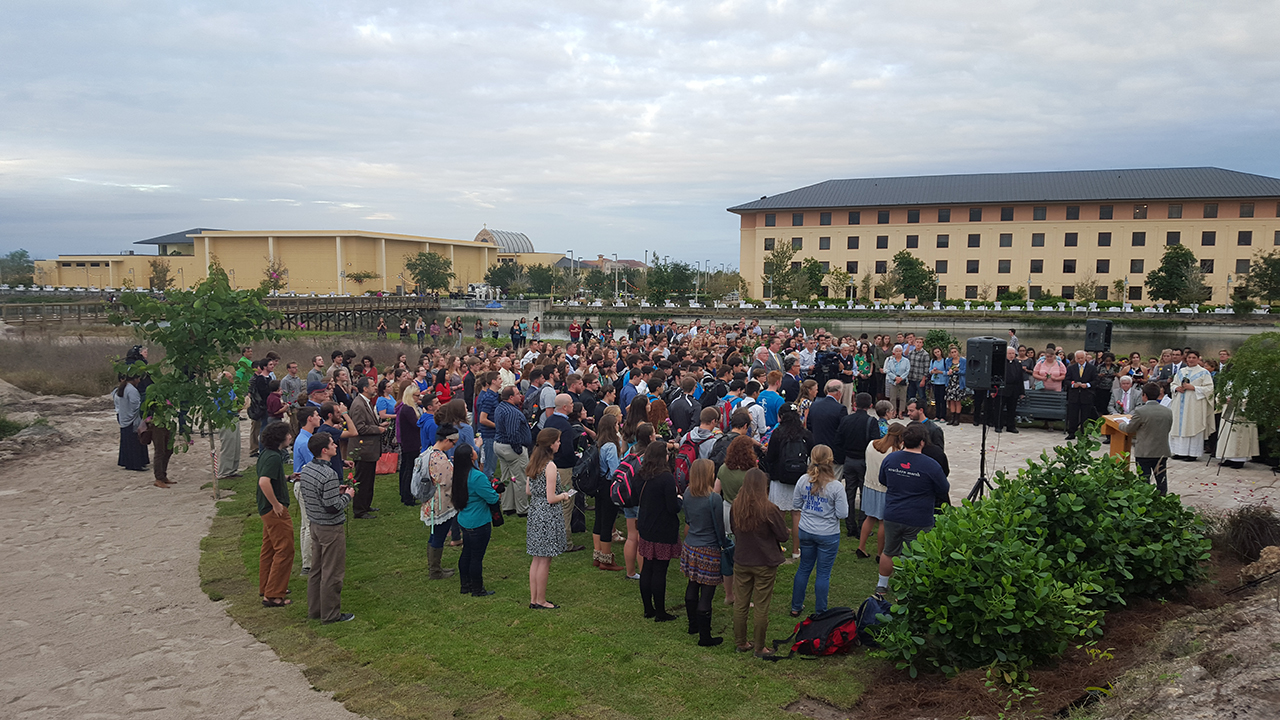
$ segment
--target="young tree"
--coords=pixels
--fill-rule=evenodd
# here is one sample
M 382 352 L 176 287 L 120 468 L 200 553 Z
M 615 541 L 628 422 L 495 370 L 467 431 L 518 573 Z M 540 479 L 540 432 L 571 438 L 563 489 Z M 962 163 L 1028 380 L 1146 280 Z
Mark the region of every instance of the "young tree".
M 19 249 L 10 252 L 0 257 L 0 282 L 12 284 L 33 285 L 34 263 L 26 249 Z
M 501 262 L 489 267 L 486 271 L 484 278 L 485 283 L 493 287 L 509 292 L 509 285 L 521 269 L 518 263 L 512 262 Z
M 831 297 L 844 299 L 848 297 L 849 291 L 851 288 L 851 275 L 845 270 L 837 268 L 829 271 L 822 279 L 822 284 L 828 288 Z
M 793 270 L 790 297 L 795 300 L 802 302 L 808 302 L 817 294 L 822 286 L 822 280 L 825 274 L 819 261 L 813 258 L 806 258 L 802 262 L 798 271 Z
M 716 271 L 710 275 L 706 284 L 707 295 L 713 300 L 718 300 L 735 291 L 741 292 L 745 282 L 739 273 L 731 271 Z
M 1241 412 L 1250 420 L 1257 424 L 1259 432 L 1280 427 L 1280 365 L 1275 361 L 1280 355 L 1280 332 L 1268 332 L 1254 335 L 1244 342 L 1233 356 L 1227 370 L 1220 372 L 1215 380 L 1216 394 L 1219 398 L 1244 398 Z
M 266 289 L 238 290 L 231 287 L 227 273 L 217 263 L 210 265 L 207 277 L 191 290 L 179 289 L 169 292 L 163 301 L 145 293 L 127 292 L 120 296 L 121 314 L 112 318 L 114 324 L 134 327 L 147 344 L 165 348 L 164 357 L 158 362 L 134 368 L 151 376 L 153 383 L 147 391 L 143 414 L 154 418 L 151 423 L 171 429 L 189 443 L 193 426 L 205 430 L 210 438 L 211 460 L 214 466 L 214 496 L 219 497 L 215 448 L 216 430 L 231 426 L 241 398 L 230 400 L 235 381 L 222 374 L 245 345 L 264 340 L 275 341 L 279 334 L 268 326 L 280 317 L 265 305 Z
M 346 279 L 351 282 L 355 283 L 358 287 L 362 287 L 365 282 L 382 278 L 380 274 L 368 271 L 359 271 L 346 274 Z
M 281 258 L 277 257 L 264 257 L 263 278 L 261 285 L 269 294 L 277 294 L 286 288 L 288 271 Z
M 457 275 L 452 269 L 452 262 L 447 258 L 437 253 L 424 251 L 405 258 L 405 267 L 421 290 L 446 290 Z
M 1253 262 L 1245 284 L 1246 292 L 1250 295 L 1268 303 L 1273 303 L 1280 299 L 1280 254 L 1273 252 L 1264 255 L 1260 255 Z
M 860 280 L 861 297 L 865 302 L 871 300 L 874 287 L 874 281 L 872 273 L 866 272 Z
M 931 299 L 935 296 L 937 288 L 937 278 L 936 273 L 908 251 L 903 249 L 893 256 L 893 271 L 896 275 L 896 294 L 906 298 L 921 299 Z
M 1199 263 L 1191 249 L 1183 245 L 1173 245 L 1166 248 L 1160 266 L 1148 273 L 1145 283 L 1150 298 L 1154 300 L 1163 300 L 1180 304 L 1189 304 L 1202 302 L 1210 296 L 1209 288 L 1204 285 L 1203 278 L 1199 273 Z
M 898 295 L 899 281 L 896 272 L 896 268 L 891 266 L 888 272 L 879 276 L 874 289 L 880 299 L 891 300 Z
M 763 287 L 770 291 L 774 299 L 785 298 L 792 285 L 792 263 L 796 251 L 790 242 L 780 240 L 775 244 L 775 249 L 766 253 L 764 260 L 764 274 L 762 278 Z
M 1078 279 L 1074 287 L 1074 300 L 1078 303 L 1087 304 L 1094 302 L 1097 298 L 1098 282 L 1093 272 L 1086 270 Z
M 583 284 L 594 297 L 601 298 L 608 297 L 612 295 L 614 287 L 614 279 L 611 273 L 607 274 L 598 268 L 592 268 L 587 272 L 583 278 Z
M 166 291 L 172 283 L 171 272 L 171 268 L 169 262 L 161 258 L 149 260 L 150 274 L 148 280 L 150 288 L 157 291 Z
M 530 291 L 535 294 L 540 295 L 546 295 L 552 292 L 554 277 L 553 269 L 547 265 L 539 264 L 526 268 Z
M 979 289 L 978 299 L 982 302 L 989 302 L 993 293 L 993 285 L 989 282 L 984 282 Z
M 645 300 L 655 305 L 663 303 L 671 296 L 675 288 L 674 275 L 671 264 L 660 261 L 655 261 L 646 274 L 646 287 Z
M 1113 282 L 1112 286 L 1115 291 L 1117 300 L 1125 303 L 1128 299 L 1126 295 L 1127 285 L 1124 278 L 1119 278 Z

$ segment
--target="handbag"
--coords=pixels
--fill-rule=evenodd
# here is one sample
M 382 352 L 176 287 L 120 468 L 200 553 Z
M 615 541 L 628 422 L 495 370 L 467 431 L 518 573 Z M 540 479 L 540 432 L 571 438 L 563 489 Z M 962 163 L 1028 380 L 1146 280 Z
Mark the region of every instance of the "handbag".
M 730 540 L 726 546 L 721 549 L 720 562 L 721 576 L 732 576 L 734 572 L 735 546 Z
M 397 453 L 387 452 L 380 455 L 376 464 L 375 473 L 379 475 L 392 474 L 398 472 L 399 456 Z
M 493 527 L 501 527 L 505 522 L 505 517 L 502 511 L 500 502 L 497 504 L 487 504 L 491 514 L 491 522 Z
M 144 446 L 151 444 L 153 437 L 153 430 L 145 418 L 140 423 L 136 430 L 139 443 Z

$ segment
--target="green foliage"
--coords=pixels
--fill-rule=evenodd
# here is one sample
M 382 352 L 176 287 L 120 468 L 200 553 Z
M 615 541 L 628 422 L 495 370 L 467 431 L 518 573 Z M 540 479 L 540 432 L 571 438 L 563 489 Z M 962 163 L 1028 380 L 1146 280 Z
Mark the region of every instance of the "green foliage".
M 283 261 L 278 255 L 274 257 L 264 257 L 265 263 L 262 271 L 263 277 L 260 285 L 268 294 L 281 292 L 286 289 L 288 282 L 288 271 Z
M 1174 496 L 1162 496 L 1123 463 L 1093 454 L 1099 446 L 1092 434 L 1076 443 L 1046 452 L 1013 477 L 998 472 L 990 498 L 947 511 L 937 518 L 937 526 L 906 549 L 892 583 L 899 598 L 880 637 L 883 655 L 912 670 L 937 669 L 949 673 L 999 662 L 1021 669 L 1061 654 L 1071 642 L 1099 635 L 1104 608 L 1134 596 L 1161 596 L 1186 587 L 1201 577 L 1200 563 L 1208 557 L 1209 545 L 1201 520 Z
M 799 271 L 793 271 L 790 297 L 801 302 L 807 302 L 819 293 L 825 273 L 820 262 L 813 258 L 804 258 Z
M 34 262 L 26 249 L 17 249 L 0 257 L 0 282 L 12 284 L 32 284 L 32 278 L 34 271 Z
M 452 270 L 452 262 L 447 258 L 437 253 L 423 251 L 406 258 L 404 266 L 421 290 L 447 290 L 452 280 L 456 277 L 456 273 Z
M 962 356 L 965 351 L 965 347 L 958 338 L 946 331 L 938 328 L 933 328 L 928 331 L 925 337 L 924 346 L 932 356 L 932 349 L 936 347 L 941 348 L 945 358 L 951 345 L 954 345 L 961 350 Z
M 1183 245 L 1166 246 L 1160 266 L 1148 273 L 1145 281 L 1151 300 L 1163 300 L 1180 304 L 1197 303 L 1207 301 L 1211 296 L 1211 291 L 1204 283 L 1203 277 L 1199 270 L 1199 262 L 1190 248 Z
M 734 292 L 742 294 L 745 289 L 745 281 L 737 271 L 722 271 L 718 270 L 710 274 L 706 280 L 705 291 L 710 300 L 719 300 Z
M 1280 428 L 1280 366 L 1275 362 L 1280 355 L 1280 331 L 1255 334 L 1247 339 L 1236 352 L 1226 370 L 1219 373 L 1215 379 L 1216 390 L 1219 397 L 1246 398 L 1240 409 L 1245 417 L 1256 423 L 1261 434 L 1264 428 Z
M 647 283 L 645 297 L 652 304 L 662 304 L 669 298 L 693 296 L 695 271 L 693 267 L 687 263 L 655 261 L 646 274 Z
M 27 427 L 23 424 L 12 420 L 0 413 L 0 439 L 7 438 L 16 434 Z
M 1246 292 L 1250 295 L 1265 302 L 1271 303 L 1280 299 L 1280 254 L 1274 251 L 1255 258 L 1252 263 L 1246 282 Z
M 1006 304 L 1022 304 L 1026 302 L 1027 296 L 1027 292 L 1025 287 L 1019 286 L 1008 291 L 997 294 L 996 300 Z
M 775 249 L 766 253 L 764 260 L 764 273 L 762 277 L 763 287 L 772 292 L 772 299 L 783 299 L 788 297 L 793 283 L 793 273 L 791 265 L 796 252 L 791 243 L 785 239 L 779 239 L 775 245 Z
M 861 279 L 859 284 L 861 292 L 860 298 L 864 301 L 869 301 L 872 297 L 874 282 L 873 276 L 870 272 L 866 272 Z
M 556 276 L 555 268 L 545 265 L 540 264 L 525 268 L 529 286 L 529 291 L 535 294 L 546 295 L 551 293 Z
M 924 262 L 906 250 L 902 250 L 893 256 L 893 271 L 896 276 L 895 294 L 907 298 L 933 300 L 937 292 L 937 275 L 933 270 L 926 266 Z
M 162 258 L 149 260 L 150 274 L 148 280 L 149 286 L 152 290 L 163 291 L 167 290 L 172 283 L 171 270 L 170 263 Z
M 347 273 L 346 278 L 349 281 L 354 283 L 358 286 L 362 286 L 366 282 L 382 278 L 380 274 L 368 271 L 359 271 L 357 272 Z
M 583 285 L 593 296 L 602 298 L 607 297 L 612 297 L 614 289 L 614 279 L 611 273 L 607 274 L 598 268 L 592 268 L 583 277 Z
M 852 276 L 844 269 L 836 268 L 829 271 L 822 279 L 822 284 L 829 289 L 829 296 L 838 299 L 844 299 L 848 298 L 851 287 Z
M 1239 317 L 1251 315 L 1254 310 L 1258 308 L 1258 303 L 1253 299 L 1246 297 L 1237 297 L 1233 299 L 1231 307 L 1234 314 Z

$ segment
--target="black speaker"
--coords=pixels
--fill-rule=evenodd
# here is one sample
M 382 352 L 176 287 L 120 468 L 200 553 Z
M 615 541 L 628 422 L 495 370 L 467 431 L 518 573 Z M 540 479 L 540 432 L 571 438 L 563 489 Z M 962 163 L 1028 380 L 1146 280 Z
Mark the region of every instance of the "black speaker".
M 1113 323 L 1109 320 L 1099 319 L 1087 319 L 1086 324 L 1086 337 L 1084 349 L 1089 352 L 1104 352 L 1110 350 Z
M 1007 341 L 994 337 L 974 337 L 968 339 L 967 344 L 965 381 L 968 388 L 983 390 L 1001 386 L 1004 381 Z

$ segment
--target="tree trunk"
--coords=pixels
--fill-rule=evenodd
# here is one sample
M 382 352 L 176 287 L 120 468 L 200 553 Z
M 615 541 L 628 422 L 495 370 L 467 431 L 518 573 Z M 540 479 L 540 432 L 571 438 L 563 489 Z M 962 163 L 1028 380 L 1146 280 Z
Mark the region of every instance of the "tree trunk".
M 220 500 L 219 476 L 219 464 L 218 460 L 215 433 L 211 426 L 208 430 L 211 448 L 211 461 L 213 472 L 213 488 L 215 501 Z

